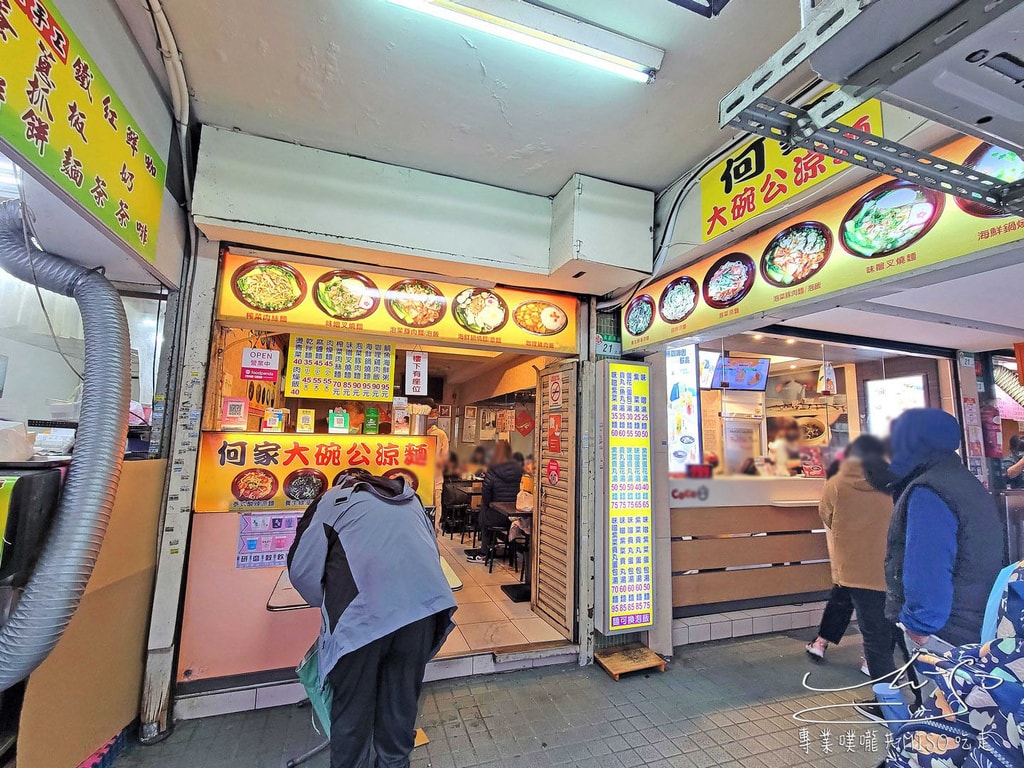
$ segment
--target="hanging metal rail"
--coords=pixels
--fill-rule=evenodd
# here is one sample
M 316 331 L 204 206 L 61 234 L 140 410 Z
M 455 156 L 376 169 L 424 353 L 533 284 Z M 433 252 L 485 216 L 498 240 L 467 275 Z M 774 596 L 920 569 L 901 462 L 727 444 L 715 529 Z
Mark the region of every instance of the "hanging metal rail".
M 841 86 L 808 109 L 785 104 L 765 95 L 866 10 L 881 0 L 832 0 L 813 6 L 811 0 L 802 0 L 803 29 L 720 102 L 720 126 L 732 126 L 776 140 L 784 145 L 805 148 L 846 162 L 1014 214 L 1024 213 L 1024 181 L 1007 183 L 977 170 L 834 121 L 855 107 L 879 95 L 896 82 L 1013 8 L 1019 0 L 965 0 L 894 48 L 847 78 Z

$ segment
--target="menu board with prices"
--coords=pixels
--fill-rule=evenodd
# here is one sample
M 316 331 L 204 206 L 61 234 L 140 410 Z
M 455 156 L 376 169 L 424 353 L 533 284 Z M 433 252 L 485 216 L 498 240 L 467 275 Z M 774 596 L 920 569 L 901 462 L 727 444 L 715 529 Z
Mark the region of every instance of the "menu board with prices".
M 604 572 L 604 632 L 629 631 L 652 626 L 654 622 L 654 530 L 651 497 L 650 375 L 647 365 L 607 362 L 604 372 L 608 406 L 607 424 L 605 432 L 605 550 L 607 562 Z
M 256 434 L 240 432 L 209 432 L 201 436 L 195 490 L 194 511 L 198 513 L 231 511 L 264 512 L 275 510 L 303 510 L 323 492 L 339 482 L 344 475 L 366 473 L 391 479 L 400 479 L 416 490 L 424 504 L 433 504 L 435 438 L 431 436 L 363 435 Z
M 239 530 L 236 568 L 244 569 L 286 566 L 288 552 L 294 540 L 297 524 L 302 512 L 272 512 L 270 513 L 244 513 L 239 516 Z
M 380 401 L 390 401 L 393 395 L 393 374 L 395 366 L 395 350 L 391 344 L 357 340 L 293 334 L 291 338 L 286 384 L 286 395 L 294 397 Z

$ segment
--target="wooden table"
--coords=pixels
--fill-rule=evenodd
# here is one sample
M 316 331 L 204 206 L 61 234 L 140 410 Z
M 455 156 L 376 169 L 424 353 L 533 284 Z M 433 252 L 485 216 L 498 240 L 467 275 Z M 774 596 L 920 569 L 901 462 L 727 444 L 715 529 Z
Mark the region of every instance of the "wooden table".
M 509 517 L 516 517 L 528 519 L 532 519 L 533 515 L 533 510 L 525 512 L 517 510 L 515 502 L 492 502 L 489 507 Z

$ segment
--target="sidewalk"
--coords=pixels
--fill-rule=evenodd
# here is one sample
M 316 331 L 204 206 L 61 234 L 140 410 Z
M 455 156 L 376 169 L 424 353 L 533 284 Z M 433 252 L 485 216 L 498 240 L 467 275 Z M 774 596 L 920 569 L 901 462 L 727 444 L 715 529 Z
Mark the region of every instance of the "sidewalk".
M 866 692 L 811 694 L 800 686 L 804 673 L 813 672 L 810 684 L 823 689 L 862 684 L 867 680 L 859 673 L 860 637 L 852 634 L 841 647 L 830 649 L 828 663 L 816 666 L 802 651 L 811 630 L 681 647 L 665 674 L 637 675 L 615 683 L 600 668 L 556 667 L 502 675 L 426 684 L 419 723 L 432 741 L 413 754 L 412 768 L 437 768 L 567 766 L 678 768 L 820 766 L 872 768 L 883 761 L 885 745 L 885 729 L 863 725 L 808 726 L 805 732 L 790 716 L 801 708 L 850 701 Z M 287 760 L 319 742 L 309 725 L 309 708 L 286 707 L 179 724 L 171 738 L 153 747 L 133 746 L 117 765 L 122 768 L 282 768 Z M 833 710 L 827 720 L 859 720 L 851 710 Z M 328 768 L 327 756 L 322 755 L 306 764 L 312 768 Z

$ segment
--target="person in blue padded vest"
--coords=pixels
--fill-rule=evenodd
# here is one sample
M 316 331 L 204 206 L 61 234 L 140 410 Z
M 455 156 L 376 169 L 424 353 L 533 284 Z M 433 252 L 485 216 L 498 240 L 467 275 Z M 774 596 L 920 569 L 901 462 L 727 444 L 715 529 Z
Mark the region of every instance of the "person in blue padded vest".
M 979 642 L 987 598 L 1003 565 L 1004 544 L 1002 526 L 994 499 L 954 452 L 961 446 L 961 430 L 956 418 L 939 409 L 910 409 L 893 422 L 891 433 L 892 471 L 897 479 L 895 509 L 889 531 L 885 568 L 887 592 L 886 617 L 904 627 L 911 648 L 944 649 L 944 643 L 956 646 Z

